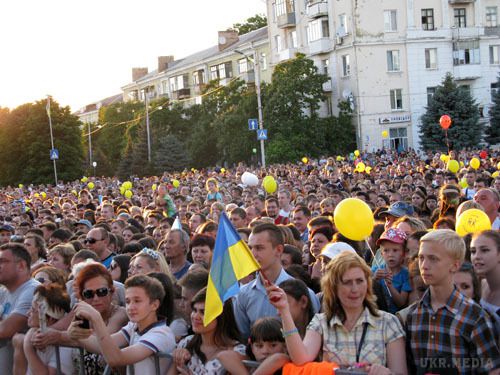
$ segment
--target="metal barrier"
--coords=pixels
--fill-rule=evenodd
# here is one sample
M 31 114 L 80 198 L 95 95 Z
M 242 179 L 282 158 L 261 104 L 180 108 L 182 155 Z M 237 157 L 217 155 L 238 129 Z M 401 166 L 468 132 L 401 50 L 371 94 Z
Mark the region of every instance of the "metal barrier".
M 65 375 L 62 373 L 61 366 L 60 351 L 58 350 L 62 347 L 70 348 L 79 349 L 79 354 L 80 358 L 79 365 L 79 375 L 85 375 L 84 356 L 84 349 L 80 347 L 76 346 L 64 345 L 55 345 L 56 361 L 57 368 L 56 369 L 56 375 Z M 160 358 L 165 358 L 169 360 L 173 360 L 172 354 L 160 352 L 152 355 L 155 365 L 155 375 L 162 375 L 160 372 Z M 135 375 L 135 365 L 133 364 L 127 366 L 127 374 Z M 112 368 L 108 365 L 106 365 L 103 375 L 111 375 Z

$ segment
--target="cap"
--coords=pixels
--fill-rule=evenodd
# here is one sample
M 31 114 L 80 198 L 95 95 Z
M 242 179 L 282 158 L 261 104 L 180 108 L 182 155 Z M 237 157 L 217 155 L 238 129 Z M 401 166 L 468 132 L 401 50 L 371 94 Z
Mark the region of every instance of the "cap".
M 399 201 L 392 204 L 387 211 L 384 211 L 380 212 L 379 216 L 390 215 L 396 217 L 401 217 L 407 215 L 407 216 L 411 216 L 414 214 L 414 210 L 413 206 L 407 203 L 402 201 Z
M 377 247 L 383 241 L 387 241 L 392 242 L 398 244 L 403 244 L 407 239 L 407 234 L 403 231 L 401 229 L 395 228 L 390 228 L 385 231 L 384 231 L 380 237 L 377 241 Z
M 87 226 L 87 227 L 91 229 L 92 227 L 92 225 L 90 221 L 86 219 L 82 219 L 80 220 L 75 224 L 82 224 Z
M 329 258 L 332 259 L 334 258 L 343 252 L 350 252 L 356 254 L 356 252 L 352 246 L 344 242 L 336 242 L 334 243 L 330 243 L 326 245 L 320 255 L 320 256 L 324 256 Z
M 10 226 L 12 225 L 5 224 L 0 226 L 0 232 L 5 231 L 12 232 L 10 233 L 14 232 L 14 227 Z

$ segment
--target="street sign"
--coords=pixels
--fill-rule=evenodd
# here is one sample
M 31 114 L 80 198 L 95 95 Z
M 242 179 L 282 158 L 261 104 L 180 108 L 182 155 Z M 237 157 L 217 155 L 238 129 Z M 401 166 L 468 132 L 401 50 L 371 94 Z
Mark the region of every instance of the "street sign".
M 57 149 L 51 149 L 50 154 L 50 159 L 53 160 L 58 160 L 59 158 L 59 153 Z
M 254 131 L 258 129 L 258 120 L 256 119 L 248 119 L 248 128 L 250 131 Z
M 267 129 L 261 129 L 257 130 L 257 139 L 260 140 L 267 140 L 268 136 L 267 135 Z

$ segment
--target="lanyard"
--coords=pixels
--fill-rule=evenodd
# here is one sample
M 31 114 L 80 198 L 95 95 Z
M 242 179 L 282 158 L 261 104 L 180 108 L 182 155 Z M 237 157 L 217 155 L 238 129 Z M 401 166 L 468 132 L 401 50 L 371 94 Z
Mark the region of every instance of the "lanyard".
M 368 322 L 364 322 L 363 324 L 363 328 L 362 335 L 357 348 L 356 353 L 356 363 L 359 363 L 360 361 L 360 355 L 361 351 L 365 338 L 368 326 Z

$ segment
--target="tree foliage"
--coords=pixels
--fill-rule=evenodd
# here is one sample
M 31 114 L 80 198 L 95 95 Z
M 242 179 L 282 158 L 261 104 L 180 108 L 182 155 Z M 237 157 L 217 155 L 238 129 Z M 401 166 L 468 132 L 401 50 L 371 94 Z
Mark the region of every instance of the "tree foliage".
M 238 35 L 243 35 L 254 30 L 267 26 L 267 18 L 263 15 L 256 14 L 256 15 L 249 18 L 244 22 L 242 23 L 237 23 L 233 24 L 232 28 L 237 31 L 238 31 Z
M 23 183 L 54 183 L 53 163 L 49 157 L 51 146 L 49 122 L 46 110 L 46 99 L 31 103 L 24 104 L 8 112 L 4 110 L 0 111 L 0 158 L 3 167 L 0 173 L 0 181 L 1 185 Z M 51 100 L 51 114 L 54 142 L 54 146 L 59 152 L 59 159 L 56 163 L 58 175 L 58 179 L 66 181 L 77 178 L 82 175 L 83 155 L 81 132 L 81 123 L 77 117 L 71 114 L 69 107 L 60 107 L 56 101 Z
M 475 147 L 480 143 L 482 135 L 481 125 L 479 122 L 479 113 L 478 106 L 468 90 L 458 86 L 454 80 L 452 75 L 448 73 L 436 90 L 426 109 L 426 113 L 421 118 L 421 125 L 419 131 L 423 150 L 447 150 L 447 146 L 443 130 L 441 128 L 439 122 L 440 117 L 445 114 L 449 115 L 452 120 L 452 124 L 448 131 L 448 137 L 451 149 L 461 149 L 467 147 Z
M 486 128 L 486 135 L 485 140 L 491 145 L 495 145 L 500 143 L 500 89 L 497 89 L 493 94 L 493 104 L 489 111 L 490 121 L 490 126 Z M 500 74 L 497 79 L 497 87 L 500 87 Z

